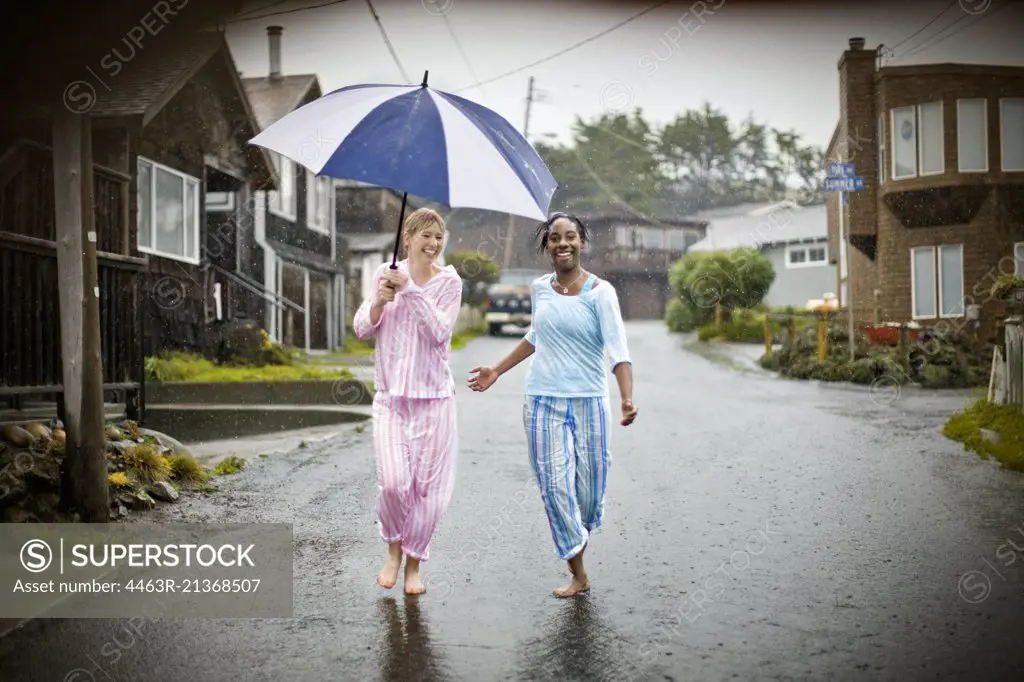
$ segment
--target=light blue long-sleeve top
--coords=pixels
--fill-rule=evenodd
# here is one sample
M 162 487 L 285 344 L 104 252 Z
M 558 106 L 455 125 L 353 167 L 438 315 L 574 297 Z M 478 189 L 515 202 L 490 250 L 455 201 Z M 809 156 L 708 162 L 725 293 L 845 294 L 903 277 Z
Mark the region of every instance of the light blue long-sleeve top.
M 617 293 L 610 283 L 591 274 L 579 295 L 573 296 L 562 295 L 552 289 L 554 274 L 549 274 L 536 279 L 531 286 L 532 324 L 525 338 L 535 348 L 527 374 L 525 394 L 529 396 L 568 397 L 603 397 L 609 395 L 608 376 L 618 363 L 631 362 Z

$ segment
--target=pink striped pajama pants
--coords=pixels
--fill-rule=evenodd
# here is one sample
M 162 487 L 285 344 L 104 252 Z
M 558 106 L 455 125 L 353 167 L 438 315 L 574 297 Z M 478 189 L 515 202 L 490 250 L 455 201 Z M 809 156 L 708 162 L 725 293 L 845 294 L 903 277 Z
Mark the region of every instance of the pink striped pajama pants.
M 404 554 L 422 561 L 428 560 L 430 542 L 440 519 L 444 515 L 453 494 L 458 443 L 455 398 L 421 399 L 397 397 L 378 392 L 375 396 L 373 406 L 374 436 L 379 494 L 377 509 L 378 523 L 381 537 L 386 543 L 401 542 Z

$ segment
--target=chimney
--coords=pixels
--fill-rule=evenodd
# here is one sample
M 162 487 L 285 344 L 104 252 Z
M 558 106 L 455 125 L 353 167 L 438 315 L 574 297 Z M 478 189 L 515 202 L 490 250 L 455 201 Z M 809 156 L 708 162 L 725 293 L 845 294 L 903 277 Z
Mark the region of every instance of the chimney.
M 849 46 L 851 50 L 862 50 L 865 46 L 865 38 L 861 37 L 854 37 L 849 39 Z
M 282 78 L 281 67 L 281 35 L 283 30 L 281 26 L 268 26 L 267 30 L 269 50 L 269 73 L 268 78 L 271 80 L 278 80 Z

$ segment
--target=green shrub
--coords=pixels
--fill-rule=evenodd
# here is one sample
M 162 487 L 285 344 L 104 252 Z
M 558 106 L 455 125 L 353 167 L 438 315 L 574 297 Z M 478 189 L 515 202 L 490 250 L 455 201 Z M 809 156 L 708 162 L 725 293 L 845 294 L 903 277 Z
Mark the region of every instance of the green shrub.
M 698 328 L 698 339 L 701 341 L 708 341 L 719 336 L 719 332 L 717 327 L 714 322 L 703 325 Z
M 708 321 L 707 311 L 697 310 L 676 296 L 670 300 L 666 308 L 665 323 L 671 332 L 680 333 L 689 333 Z

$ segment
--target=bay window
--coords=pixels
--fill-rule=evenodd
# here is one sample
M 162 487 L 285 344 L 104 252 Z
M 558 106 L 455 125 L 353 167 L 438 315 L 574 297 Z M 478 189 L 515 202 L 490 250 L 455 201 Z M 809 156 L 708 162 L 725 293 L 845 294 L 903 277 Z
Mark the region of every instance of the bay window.
M 271 153 L 280 178 L 280 186 L 278 190 L 271 190 L 268 194 L 268 207 L 271 212 L 287 220 L 293 221 L 297 220 L 296 169 L 295 161 L 276 153 Z
M 928 319 L 958 317 L 964 315 L 963 252 L 963 245 L 944 245 L 936 247 L 932 246 L 911 249 L 912 315 L 914 319 Z
M 896 108 L 891 111 L 893 140 L 892 145 L 893 166 L 892 179 L 897 180 L 944 173 L 943 108 L 942 101 L 919 105 Z
M 316 231 L 330 234 L 331 218 L 331 204 L 330 200 L 331 182 L 330 178 L 318 176 L 307 170 L 306 175 L 306 202 L 307 226 Z
M 1002 98 L 1000 102 L 1000 123 L 1002 171 L 1024 171 L 1024 98 Z
M 884 182 L 886 177 L 885 166 L 886 137 L 885 120 L 884 113 L 879 115 L 878 120 L 878 129 L 877 136 L 878 140 L 879 178 L 879 183 Z
M 958 168 L 960 172 L 988 172 L 987 107 L 986 99 L 958 99 L 957 107 Z
M 142 157 L 138 157 L 138 248 L 142 252 L 197 264 L 199 260 L 199 228 L 200 194 L 199 179 Z

